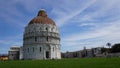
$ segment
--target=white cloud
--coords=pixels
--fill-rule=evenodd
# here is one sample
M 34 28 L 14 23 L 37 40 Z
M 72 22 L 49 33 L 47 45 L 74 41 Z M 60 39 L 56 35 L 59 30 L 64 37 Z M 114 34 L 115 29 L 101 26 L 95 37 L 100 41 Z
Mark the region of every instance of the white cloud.
M 9 26 L 11 24 L 16 25 L 22 27 L 23 30 L 24 25 L 28 24 L 23 20 L 29 19 L 27 20 L 31 20 L 28 18 L 25 19 L 24 15 L 26 15 L 17 9 L 19 8 L 15 7 L 19 4 L 20 5 L 22 6 L 20 8 L 24 8 L 25 11 L 29 13 L 34 14 L 33 12 L 35 12 L 35 13 L 41 8 L 49 9 L 47 11 L 51 14 L 55 15 L 53 16 L 52 16 L 58 26 L 62 26 L 61 28 L 68 28 L 63 26 L 69 24 L 69 23 L 78 25 L 80 29 L 85 27 L 83 26 L 87 27 L 88 30 L 81 33 L 81 30 L 77 32 L 74 31 L 72 32 L 76 34 L 63 34 L 65 35 L 64 38 L 62 36 L 62 42 L 63 49 L 68 50 L 76 50 L 81 49 L 84 47 L 82 46 L 93 47 L 100 46 L 107 43 L 108 42 L 116 43 L 119 42 L 120 38 L 119 36 L 120 34 L 120 27 L 119 29 L 120 24 L 118 23 L 120 23 L 119 18 L 120 20 L 120 4 L 120 0 L 70 0 L 45 0 L 41 1 L 29 0 L 13 0 L 9 1 L 9 0 L 5 2 L 5 0 L 2 0 L 0 3 L 0 10 L 2 11 L 0 14 L 0 19 L 2 20 L 4 19 Z M 22 37 L 20 37 L 18 38 L 6 38 L 5 40 L 1 39 L 0 44 L 10 45 L 19 44 L 17 45 L 22 44 L 18 39 Z M 92 28 L 91 30 L 90 27 L 89 27 L 86 26 L 91 26 Z M 73 28 L 77 28 L 74 26 L 73 26 Z M 14 18 L 17 17 L 19 18 Z M 6 3 L 3 3 L 4 2 Z
M 94 4 L 90 5 L 86 10 L 88 11 L 85 11 L 78 15 L 74 17 L 69 21 L 68 20 L 69 23 L 72 22 L 71 24 L 75 24 L 74 23 L 79 25 L 79 26 L 84 28 L 84 26 L 87 27 L 88 26 L 89 27 L 88 30 L 90 29 L 94 29 L 100 27 L 101 25 L 99 24 L 106 23 L 106 24 L 112 21 L 114 21 L 119 20 L 120 16 L 119 13 L 120 15 L 120 6 L 119 8 L 120 4 L 119 3 L 120 1 L 118 0 L 111 1 L 107 0 L 97 0 Z
M 82 12 L 86 9 L 91 5 L 95 3 L 96 1 L 97 0 L 93 0 L 89 2 L 88 2 L 82 7 L 80 9 L 74 10 L 69 11 L 69 14 L 64 15 L 60 16 L 62 17 L 56 20 L 56 21 L 59 26 L 61 26 L 68 22 L 70 19 L 76 16 Z M 66 7 L 65 7 L 66 9 L 68 8 Z M 70 8 L 73 9 L 75 8 Z M 58 11 L 58 13 L 59 13 L 59 12 Z
M 0 8 L 1 14 L 0 12 L 0 17 L 1 21 L 2 21 L 4 22 L 0 22 L 2 24 L 6 23 L 6 24 L 14 26 L 17 25 L 19 27 L 24 27 L 24 23 L 22 18 L 24 17 L 25 18 L 24 14 L 17 9 L 16 4 L 17 6 L 17 1 L 16 0 L 12 0 L 9 2 L 7 2 L 4 0 L 2 2 L 1 0 Z M 1 3 L 4 2 L 6 3 Z M 22 19 L 22 20 L 21 21 L 21 19 Z
M 22 34 L 19 34 L 19 35 L 8 37 L 4 37 L 4 39 L 0 39 L 0 44 L 5 45 L 10 45 L 8 46 L 15 45 L 22 45 Z
M 101 1 L 93 0 L 91 2 L 87 1 L 84 5 L 80 5 L 79 8 L 77 8 L 69 7 L 68 5 L 64 6 L 64 8 L 57 10 L 59 9 L 55 8 L 52 10 L 60 17 L 56 18 L 56 23 L 60 26 L 61 26 L 68 23 L 72 21 L 75 22 L 93 21 L 93 22 L 98 20 L 97 19 L 97 17 L 99 21 L 99 18 L 102 18 L 106 16 L 110 16 L 113 15 L 111 13 L 111 9 L 113 11 L 117 11 L 117 8 L 114 7 L 118 7 L 119 10 L 119 3 L 118 5 L 119 0 L 112 1 L 106 0 L 101 0 L 103 1 L 99 0 Z M 84 15 L 82 17 L 81 14 L 84 10 L 89 9 L 89 11 L 90 11 L 91 6 L 92 7 L 95 7 L 94 9 L 96 9 L 96 10 L 92 12 L 88 12 Z M 62 12 L 62 9 L 68 10 L 70 11 L 65 11 L 63 10 Z M 112 20 L 112 17 L 110 17 L 109 21 L 110 20 Z M 94 6 L 99 6 L 97 7 Z
M 89 32 L 81 33 L 80 34 L 78 33 L 78 34 L 70 35 L 70 36 L 69 35 L 67 39 L 64 39 L 70 41 L 70 40 L 78 41 L 78 40 L 82 40 L 82 39 L 96 38 L 96 37 L 106 36 L 106 35 L 119 34 L 120 32 L 119 32 L 120 28 L 119 28 L 120 24 L 119 23 L 120 21 L 114 21 L 114 22 L 111 22 L 107 24 L 101 24 L 101 25 L 99 24 L 99 26 L 102 26 L 91 31 L 88 31 Z M 69 38 L 69 37 L 71 37 Z M 72 38 L 70 39 L 70 38 Z
M 76 49 L 80 48 L 80 49 L 85 46 L 87 46 L 87 48 L 95 47 L 102 46 L 106 46 L 104 45 L 108 42 L 113 43 L 119 43 L 120 41 L 119 42 L 120 38 L 119 34 L 120 36 L 120 32 L 119 29 L 120 31 L 119 25 L 120 27 L 120 20 L 116 21 L 110 22 L 107 24 L 103 24 L 99 25 L 102 26 L 98 28 L 93 30 L 94 31 L 89 31 L 82 33 L 76 33 L 78 34 L 75 33 L 72 35 L 67 36 L 62 39 L 62 43 L 63 41 L 62 45 L 68 47 L 72 47 L 70 49 L 73 47 L 79 47 Z M 74 51 L 74 48 L 73 49 Z

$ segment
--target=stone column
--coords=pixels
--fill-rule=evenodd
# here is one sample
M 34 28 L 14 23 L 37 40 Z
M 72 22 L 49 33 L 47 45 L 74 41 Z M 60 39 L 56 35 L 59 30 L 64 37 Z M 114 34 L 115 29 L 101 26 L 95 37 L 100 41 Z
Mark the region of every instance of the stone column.
M 46 59 L 45 52 L 45 47 L 43 45 L 43 59 Z
M 51 60 L 52 58 L 52 49 L 50 44 L 50 48 L 49 52 L 50 54 L 49 55 Z

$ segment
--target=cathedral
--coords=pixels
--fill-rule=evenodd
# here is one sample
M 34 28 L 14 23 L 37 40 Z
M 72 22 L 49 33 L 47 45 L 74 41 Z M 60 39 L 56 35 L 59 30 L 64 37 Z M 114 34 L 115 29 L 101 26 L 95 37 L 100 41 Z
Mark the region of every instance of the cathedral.
M 26 27 L 25 27 L 23 42 L 23 58 L 26 59 L 59 59 L 61 58 L 60 45 L 60 35 L 57 27 L 54 21 L 48 17 L 46 11 L 43 9 L 42 9 L 38 12 L 37 16 L 38 17 L 36 17 L 30 21 Z
M 22 49 L 20 48 L 19 50 L 21 51 L 18 53 L 16 52 L 17 56 L 19 54 L 20 57 L 21 55 L 20 59 L 21 58 L 25 60 L 32 60 L 47 59 L 61 59 L 60 44 L 60 35 L 57 27 L 54 21 L 48 17 L 47 12 L 43 9 L 41 9 L 38 13 L 36 17 L 31 20 L 25 28 L 23 36 L 23 45 Z M 12 52 L 16 50 L 10 50 L 9 53 L 9 55 L 10 59 L 14 59 L 14 58 L 16 55 L 15 56 L 12 54 L 15 54 L 15 52 Z

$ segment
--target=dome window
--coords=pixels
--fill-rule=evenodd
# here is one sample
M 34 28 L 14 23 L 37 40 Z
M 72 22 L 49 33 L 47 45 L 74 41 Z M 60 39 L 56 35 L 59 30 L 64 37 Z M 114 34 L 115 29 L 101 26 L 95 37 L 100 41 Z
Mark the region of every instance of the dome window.
M 46 31 L 48 31 L 48 28 L 46 28 Z

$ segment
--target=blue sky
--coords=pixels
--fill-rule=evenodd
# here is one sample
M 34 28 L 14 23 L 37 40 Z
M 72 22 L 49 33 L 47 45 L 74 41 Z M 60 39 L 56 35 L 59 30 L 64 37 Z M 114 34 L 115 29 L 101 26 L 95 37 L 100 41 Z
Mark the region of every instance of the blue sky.
M 105 46 L 107 42 L 109 42 L 113 44 L 116 43 L 120 43 L 120 0 L 0 0 L 0 54 L 7 53 L 9 49 L 9 47 L 14 46 L 22 46 L 23 42 L 23 34 L 24 28 L 29 22 L 32 18 L 36 17 L 37 14 L 40 9 L 43 8 L 47 11 L 48 16 L 53 19 L 56 23 L 59 29 L 61 36 L 61 50 L 62 52 L 69 51 L 74 51 L 83 49 L 84 45 L 85 46 L 88 48 L 96 47 L 100 47 Z

